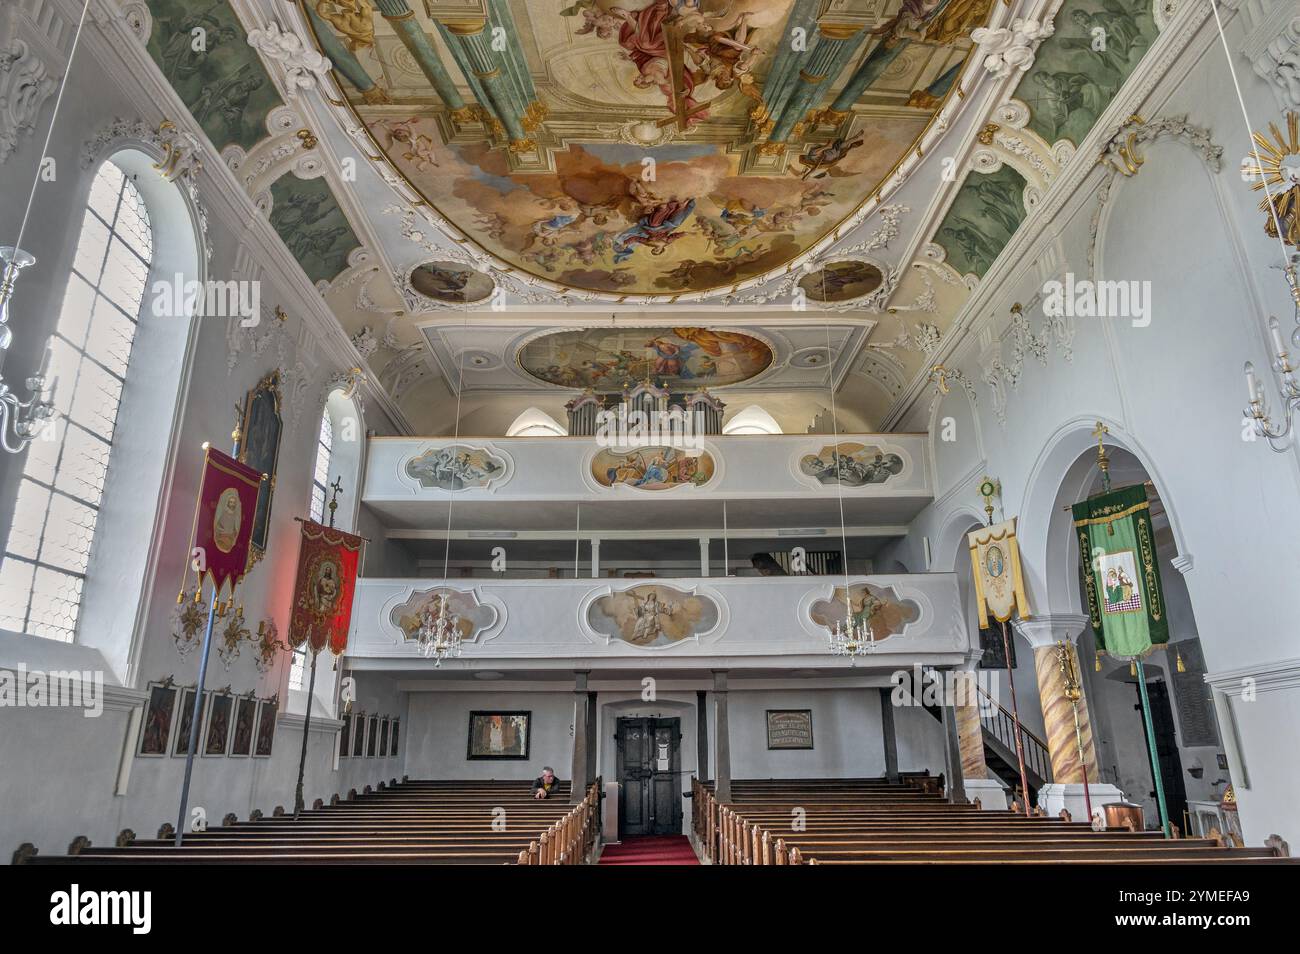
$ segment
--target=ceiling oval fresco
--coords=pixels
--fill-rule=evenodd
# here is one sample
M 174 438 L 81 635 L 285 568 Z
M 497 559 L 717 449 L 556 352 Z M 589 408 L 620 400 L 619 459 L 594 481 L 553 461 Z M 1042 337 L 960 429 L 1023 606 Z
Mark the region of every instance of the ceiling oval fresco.
M 350 4 L 305 1 L 304 10 L 357 115 L 383 154 L 440 215 L 501 262 L 555 286 L 619 295 L 677 296 L 729 287 L 780 269 L 827 237 L 869 198 L 919 139 L 952 89 L 971 48 L 969 33 L 987 20 L 993 0 L 577 0 L 357 0 Z
M 602 394 L 618 393 L 648 378 L 675 393 L 691 392 L 703 387 L 721 387 L 748 381 L 771 367 L 774 357 L 771 347 L 761 339 L 738 332 L 694 327 L 649 327 L 633 328 L 572 330 L 545 334 L 525 344 L 518 352 L 519 367 L 541 381 L 567 388 L 590 388 Z

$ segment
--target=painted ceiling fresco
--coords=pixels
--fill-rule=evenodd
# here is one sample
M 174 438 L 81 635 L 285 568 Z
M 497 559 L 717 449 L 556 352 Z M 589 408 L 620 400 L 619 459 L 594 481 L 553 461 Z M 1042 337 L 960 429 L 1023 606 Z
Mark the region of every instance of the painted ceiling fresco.
M 695 327 L 594 329 L 565 331 L 544 335 L 522 346 L 517 357 L 522 370 L 547 383 L 570 388 L 591 388 L 600 393 L 617 393 L 648 378 L 675 393 L 690 392 L 703 387 L 719 387 L 747 381 L 766 370 L 773 362 L 773 350 L 763 341 L 742 333 Z
M 290 174 L 273 183 L 270 190 L 273 202 L 270 217 L 271 224 L 312 281 L 329 280 L 346 268 L 348 255 L 360 243 L 324 179 L 302 180 Z
M 992 0 L 633 0 L 457 0 L 435 4 L 388 0 L 304 1 L 313 29 L 376 144 L 432 205 L 464 234 L 511 266 L 568 288 L 668 296 L 729 286 L 778 268 L 816 244 L 862 204 L 913 145 L 949 92 L 970 48 L 969 33 L 987 20 Z
M 1034 62 L 1012 95 L 1031 109 L 1027 127 L 1050 145 L 1065 138 L 1078 147 L 1159 34 L 1149 4 L 1126 3 L 1121 0 L 1067 0 L 1054 19 L 1055 33 L 1038 47 Z M 947 262 L 961 273 L 983 276 L 1026 216 L 1022 198 L 1025 179 L 1005 165 L 991 174 L 973 172 L 967 177 L 934 238 L 947 252 Z

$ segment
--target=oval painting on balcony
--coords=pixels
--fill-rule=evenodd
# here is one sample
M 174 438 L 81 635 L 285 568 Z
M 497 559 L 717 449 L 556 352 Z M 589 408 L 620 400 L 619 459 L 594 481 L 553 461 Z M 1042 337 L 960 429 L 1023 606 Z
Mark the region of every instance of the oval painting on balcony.
M 849 589 L 849 604 L 846 608 L 845 587 L 835 587 L 831 598 L 814 602 L 810 608 L 810 617 L 814 623 L 831 631 L 837 623 L 843 623 L 849 608 L 855 622 L 868 623 L 877 641 L 902 633 L 906 626 L 920 618 L 920 608 L 914 601 L 900 599 L 890 587 L 881 587 L 868 584 L 854 584 Z
M 703 387 L 721 387 L 751 380 L 768 369 L 773 363 L 772 347 L 756 337 L 739 332 L 692 327 L 653 328 L 653 327 L 568 330 L 545 335 L 525 344 L 518 352 L 518 365 L 530 375 L 545 382 L 567 388 L 591 388 L 599 393 L 619 393 L 648 378 L 678 394 L 693 392 Z
M 902 472 L 905 463 L 898 453 L 889 452 L 877 445 L 865 445 L 855 442 L 843 442 L 825 446 L 816 454 L 808 454 L 800 458 L 799 466 L 802 473 L 814 478 L 821 484 L 833 485 L 837 482 L 848 487 L 858 487 L 883 483 Z
M 683 450 L 667 446 L 657 445 L 638 448 L 625 453 L 603 448 L 595 454 L 591 465 L 592 475 L 596 482 L 605 487 L 620 485 L 648 491 L 668 490 L 685 485 L 702 486 L 712 479 L 715 472 L 715 459 L 705 450 L 692 455 Z
M 422 487 L 452 492 L 470 489 L 486 488 L 505 473 L 506 462 L 485 449 L 462 444 L 452 444 L 447 446 L 431 448 L 407 460 L 404 470 L 407 476 L 418 481 Z
M 661 584 L 643 584 L 621 592 L 608 594 L 593 601 L 588 608 L 587 621 L 592 629 L 611 640 L 616 639 L 638 646 L 651 647 L 666 646 L 710 632 L 719 624 L 719 609 L 712 599 L 687 593 Z
M 413 593 L 406 600 L 393 608 L 390 615 L 390 622 L 401 630 L 405 641 L 417 640 L 422 625 L 432 626 L 442 613 L 444 601 L 448 617 L 463 640 L 473 642 L 477 634 L 493 626 L 497 619 L 497 611 L 494 607 L 480 603 L 474 591 L 464 592 L 443 587 Z

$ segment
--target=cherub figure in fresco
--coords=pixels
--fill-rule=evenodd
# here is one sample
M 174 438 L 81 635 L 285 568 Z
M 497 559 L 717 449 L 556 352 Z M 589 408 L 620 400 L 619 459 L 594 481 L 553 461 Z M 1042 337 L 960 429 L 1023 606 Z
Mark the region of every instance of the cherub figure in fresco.
M 535 222 L 527 236 L 520 247 L 520 251 L 527 251 L 537 244 L 548 247 L 552 247 L 558 245 L 561 234 L 578 220 L 578 215 L 567 213 L 558 213 L 548 218 Z
M 568 253 L 571 260 L 589 266 L 593 265 L 598 257 L 602 256 L 612 248 L 608 232 L 600 231 L 592 235 L 566 244 L 561 249 Z
M 316 7 L 317 14 L 333 26 L 336 31 L 344 38 L 346 47 L 354 53 L 363 48 L 374 46 L 374 22 L 375 6 L 368 0 L 318 0 Z
M 418 171 L 426 171 L 430 166 L 437 167 L 439 164 L 434 153 L 435 142 L 429 135 L 416 131 L 415 126 L 419 121 L 417 117 L 405 120 L 380 120 L 375 123 L 375 127 L 383 133 L 383 145 L 386 152 L 398 151 L 402 159 L 413 164 Z
M 494 241 L 501 241 L 504 237 L 506 225 L 504 218 L 498 213 L 479 211 L 475 213 L 475 226 Z
M 593 0 L 590 4 L 582 7 L 579 12 L 583 19 L 583 25 L 574 32 L 579 35 L 594 33 L 599 39 L 613 39 L 624 21 L 619 15 L 596 8 Z M 560 15 L 568 15 L 568 10 L 562 11 Z M 577 10 L 577 5 L 569 10 Z
M 768 210 L 740 197 L 720 195 L 711 195 L 710 199 L 720 208 L 720 216 L 724 223 L 732 227 L 741 238 L 753 234 L 760 220 L 766 216 Z
M 741 14 L 735 24 L 725 31 L 716 27 L 712 22 L 701 17 L 682 37 L 683 52 L 697 70 L 697 84 L 712 80 L 716 88 L 722 90 L 731 88 L 741 77 L 751 73 L 754 59 L 765 52 L 756 46 L 745 42 L 749 33 L 748 19 L 752 15 L 748 11 Z
M 614 263 L 619 264 L 633 254 L 636 245 L 644 245 L 650 248 L 652 255 L 662 255 L 669 244 L 685 236 L 686 232 L 678 230 L 694 211 L 696 202 L 693 198 L 684 202 L 674 199 L 661 203 L 641 216 L 635 225 L 621 233 L 614 240 Z
M 801 179 L 807 179 L 811 176 L 817 180 L 828 175 L 837 176 L 846 174 L 837 171 L 835 167 L 853 150 L 862 146 L 864 142 L 864 134 L 860 133 L 852 140 L 848 140 L 844 137 L 838 137 L 828 144 L 822 145 L 810 145 L 807 151 L 795 160 L 796 165 L 803 167 L 799 174 Z

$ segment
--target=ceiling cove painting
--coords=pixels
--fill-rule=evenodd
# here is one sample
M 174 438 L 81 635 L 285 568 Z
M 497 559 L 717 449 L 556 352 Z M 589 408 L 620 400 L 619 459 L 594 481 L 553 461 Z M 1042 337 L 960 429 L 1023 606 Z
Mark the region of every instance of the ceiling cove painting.
M 633 328 L 571 330 L 547 334 L 526 343 L 518 352 L 519 366 L 527 373 L 544 382 L 568 388 L 590 388 L 601 394 L 619 393 L 648 378 L 677 394 L 741 383 L 766 371 L 773 363 L 774 353 L 766 342 L 744 333 L 695 327 Z
M 971 48 L 969 33 L 987 21 L 993 0 L 642 0 L 447 0 L 353 0 L 352 4 L 303 2 L 322 52 L 331 59 L 353 108 L 380 150 L 443 218 L 504 263 L 561 287 L 606 293 L 671 297 L 726 287 L 779 269 L 829 235 L 865 202 L 917 141 L 951 91 Z
M 936 234 L 936 242 L 946 249 L 946 262 L 960 274 L 973 274 L 982 278 L 1027 216 L 1023 196 L 1026 183 L 1024 177 L 1006 164 L 990 174 L 974 172 L 967 176 Z
M 245 31 L 226 0 L 148 0 L 153 27 L 148 44 L 148 52 L 218 151 L 234 143 L 247 150 L 268 135 L 265 123 L 268 112 L 283 103 L 257 52 L 247 42 Z
M 1068 0 L 1055 17 L 1055 33 L 1038 48 L 1033 65 L 1018 85 L 1014 96 L 1029 106 L 1032 114 L 1027 126 L 1050 145 L 1064 138 L 1079 145 L 1154 41 L 1158 32 L 1150 3 L 1134 3 L 1121 0 Z
M 360 242 L 326 181 L 322 178 L 308 180 L 286 175 L 271 184 L 272 206 L 269 221 L 312 282 L 332 279 L 346 268 L 349 254 Z

